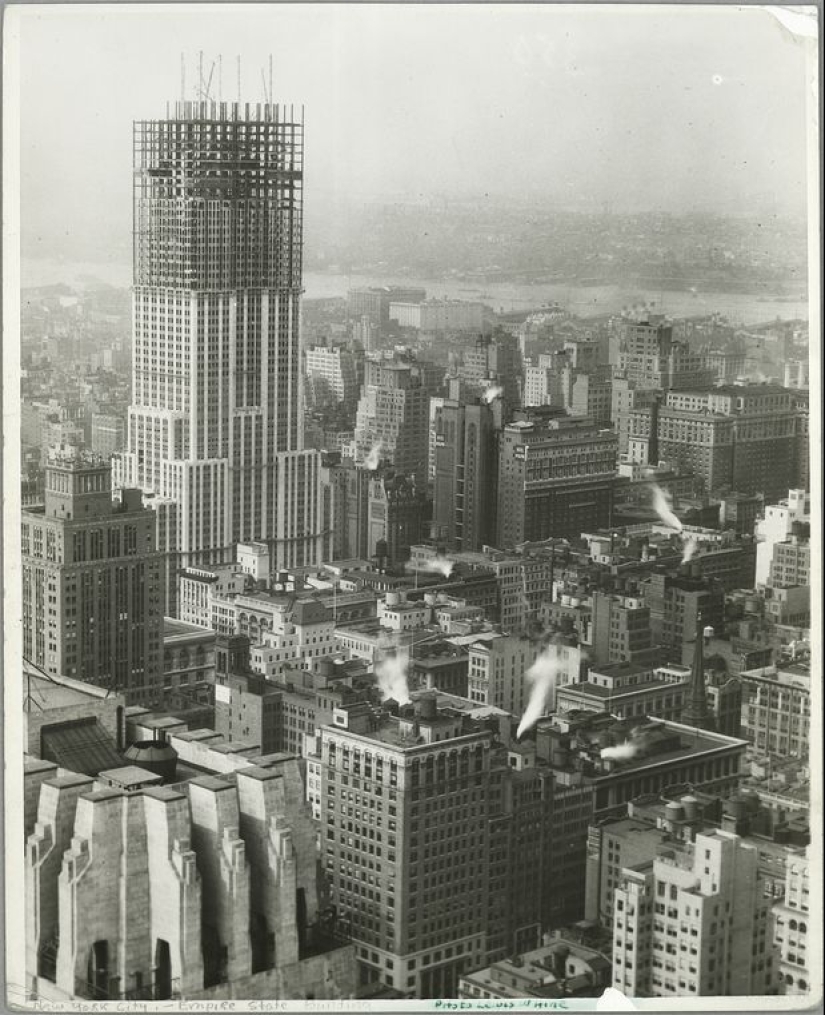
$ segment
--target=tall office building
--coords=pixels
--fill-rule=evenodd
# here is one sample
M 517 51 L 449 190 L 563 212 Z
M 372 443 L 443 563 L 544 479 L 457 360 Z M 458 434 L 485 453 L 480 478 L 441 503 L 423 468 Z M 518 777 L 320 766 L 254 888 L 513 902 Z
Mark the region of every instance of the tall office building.
M 592 659 L 597 664 L 625 663 L 648 655 L 653 646 L 649 607 L 641 597 L 594 591 L 592 597 Z
M 366 362 L 365 379 L 357 410 L 355 432 L 356 457 L 359 462 L 365 460 L 375 448 L 379 449 L 381 459 L 391 463 L 399 471 L 414 477 L 417 490 L 427 490 L 429 432 L 429 377 L 425 364 L 404 357 L 390 360 L 371 359 Z
M 576 916 L 576 889 L 570 890 L 567 865 L 573 828 L 582 835 L 592 817 L 592 794 L 589 786 L 562 784 L 548 767 L 539 768 L 530 749 L 505 745 L 494 730 L 495 718 L 485 722 L 428 691 L 398 715 L 362 703 L 333 709 L 333 724 L 322 727 L 320 756 L 321 808 L 321 846 L 333 904 L 350 923 L 362 984 L 377 980 L 418 997 L 455 997 L 460 974 L 538 944 L 542 930 Z
M 503 404 L 503 419 L 509 422 L 514 411 L 522 405 L 522 377 L 524 368 L 519 342 L 516 336 L 497 331 L 493 336 L 479 336 L 474 347 L 464 350 L 458 376 L 472 385 L 484 388 L 495 386 L 501 387 L 500 399 Z
M 687 344 L 673 339 L 673 326 L 661 315 L 650 315 L 640 320 L 624 322 L 621 332 L 618 360 L 618 373 L 634 386 L 649 389 L 677 390 L 712 383 L 713 375 L 705 364 L 703 355 L 692 352 Z
M 302 246 L 303 125 L 289 109 L 271 104 L 179 102 L 165 119 L 134 123 L 133 401 L 128 414 L 128 448 L 117 465 L 116 482 L 152 493 L 160 504 L 176 503 L 178 510 L 158 512 L 167 525 L 162 548 L 170 553 L 170 573 L 180 566 L 214 564 L 232 560 L 237 541 L 268 542 L 275 568 L 311 563 L 319 553 L 320 508 L 317 494 L 319 456 L 302 450 L 300 324 Z
M 543 419 L 539 416 L 529 416 L 504 426 L 499 446 L 497 546 L 511 548 L 525 541 L 538 541 L 553 536 L 577 539 L 581 532 L 609 526 L 611 522 L 617 455 L 617 440 L 613 431 L 598 428 L 588 420 L 563 416 Z
M 366 556 L 375 560 L 381 568 L 396 566 L 409 559 L 411 547 L 420 541 L 425 515 L 425 498 L 416 486 L 412 478 L 391 468 L 383 468 L 372 473 L 368 473 L 367 530 Z
M 67 453 L 52 459 L 46 469 L 45 504 L 22 510 L 23 655 L 48 673 L 75 678 L 124 694 L 127 704 L 158 703 L 162 695 L 163 614 L 162 555 L 156 551 L 153 514 L 143 506 L 139 491 L 123 490 L 120 503 L 111 500 L 111 475 L 108 461 Z
M 495 543 L 496 530 L 497 440 L 501 422 L 501 403 L 497 400 L 490 406 L 480 399 L 474 405 L 448 400 L 436 408 L 434 424 L 435 433 L 434 522 L 436 538 L 455 550 L 479 550 L 483 545 Z
M 718 631 L 724 630 L 725 603 L 725 592 L 721 583 L 712 577 L 700 577 L 698 564 L 689 569 L 694 573 L 686 574 L 684 568 L 676 572 L 658 569 L 641 583 L 640 591 L 645 605 L 649 610 L 649 627 L 654 643 L 679 651 L 684 644 L 692 642 L 701 635 L 705 626 L 709 626 Z
M 769 499 L 777 498 L 792 485 L 797 469 L 797 414 L 790 391 L 773 385 L 707 387 L 668 392 L 662 404 L 636 408 L 629 412 L 628 450 L 632 460 L 644 464 L 666 463 L 672 468 L 694 474 L 708 493 L 734 491 L 747 494 L 759 492 Z

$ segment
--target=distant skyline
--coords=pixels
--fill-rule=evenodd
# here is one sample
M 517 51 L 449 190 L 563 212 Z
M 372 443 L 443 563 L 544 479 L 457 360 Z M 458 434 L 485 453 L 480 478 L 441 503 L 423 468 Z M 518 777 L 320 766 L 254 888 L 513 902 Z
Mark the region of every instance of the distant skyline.
M 187 63 L 187 99 L 194 96 L 201 50 L 207 74 L 220 53 L 223 58 L 223 97 L 237 98 L 236 57 L 241 55 L 243 101 L 261 102 L 270 53 L 274 61 L 274 99 L 305 108 L 307 241 L 320 243 L 326 215 L 366 200 L 419 200 L 423 196 L 515 198 L 580 207 L 745 214 L 764 204 L 782 214 L 804 214 L 806 185 L 805 48 L 764 8 L 692 6 L 481 5 L 140 5 L 46 6 L 7 7 L 7 30 L 19 26 L 22 256 L 103 260 L 130 256 L 132 120 L 164 117 L 167 103 L 181 97 L 181 52 Z

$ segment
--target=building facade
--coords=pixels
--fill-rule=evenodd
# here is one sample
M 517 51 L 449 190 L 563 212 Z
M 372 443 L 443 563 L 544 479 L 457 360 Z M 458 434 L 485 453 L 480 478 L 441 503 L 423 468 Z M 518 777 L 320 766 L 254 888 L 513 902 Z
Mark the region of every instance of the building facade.
M 662 315 L 650 315 L 644 320 L 623 322 L 619 347 L 618 366 L 619 375 L 627 379 L 630 384 L 640 388 L 665 390 L 686 388 L 711 383 L 712 377 L 701 354 L 692 352 L 687 344 L 674 339 L 672 326 Z
M 225 778 L 206 774 L 178 787 L 151 784 L 159 779 L 143 770 L 143 784 L 121 778 L 140 769 L 124 769 L 102 773 L 97 781 L 70 773 L 47 778 L 40 787 L 38 821 L 26 847 L 28 990 L 52 1001 L 214 1001 L 273 997 L 352 997 L 355 991 L 353 950 L 323 928 L 319 920 L 312 825 L 304 810 L 297 760 L 278 756 L 270 766 L 250 764 Z
M 91 428 L 90 451 L 107 459 L 123 450 L 125 446 L 126 427 L 124 418 L 118 415 L 99 413 L 93 413 L 91 419 Z
M 525 541 L 538 541 L 554 536 L 577 538 L 581 532 L 611 525 L 618 442 L 614 433 L 573 418 L 560 417 L 546 421 L 522 420 L 505 426 L 500 441 L 498 482 L 497 545 L 503 548 L 512 548 Z
M 48 673 L 76 678 L 124 694 L 129 704 L 159 702 L 162 697 L 162 671 L 164 599 L 162 555 L 156 550 L 154 514 L 143 506 L 140 491 L 123 490 L 120 503 L 111 499 L 111 469 L 108 463 L 84 456 L 68 455 L 52 459 L 46 470 L 45 505 L 22 510 L 23 656 Z
M 424 373 L 414 361 L 395 361 L 367 360 L 365 378 L 356 414 L 355 440 L 356 462 L 363 463 L 373 453 L 382 461 L 390 463 L 400 472 L 413 476 L 418 489 L 427 490 L 429 431 L 429 391 Z
M 758 871 L 759 851 L 734 833 L 721 830 L 696 836 L 694 844 L 681 848 L 663 848 L 653 862 L 623 869 L 614 900 L 613 986 L 631 997 L 739 996 L 775 994 L 778 986 L 771 930 L 771 904 Z
M 447 400 L 434 411 L 435 457 L 433 518 L 435 538 L 453 550 L 480 550 L 483 545 L 494 543 L 496 532 L 497 442 L 499 415 L 494 407 L 479 399 L 478 403 L 471 405 Z
M 760 753 L 777 757 L 807 759 L 809 752 L 811 717 L 811 677 L 809 664 L 796 663 L 777 666 L 773 665 L 742 671 L 739 676 L 742 686 L 742 733 Z
M 786 865 L 785 895 L 783 901 L 774 907 L 774 940 L 779 952 L 779 973 L 781 994 L 804 995 L 813 990 L 814 962 L 811 952 L 810 863 L 810 847 L 804 851 L 792 851 L 787 858 Z
M 706 492 L 762 494 L 769 499 L 777 498 L 793 484 L 796 473 L 796 413 L 789 390 L 769 385 L 714 387 L 667 392 L 663 403 L 632 410 L 629 422 L 629 451 L 638 443 L 645 464 L 667 463 L 670 467 L 691 472 L 702 480 Z
M 134 129 L 134 204 L 133 373 L 127 449 L 116 468 L 116 484 L 138 487 L 179 505 L 167 538 L 171 569 L 230 561 L 236 541 L 260 540 L 269 543 L 278 566 L 295 566 L 316 561 L 319 550 L 318 455 L 303 451 L 300 338 L 302 246 L 303 125 L 276 105 L 242 106 L 238 103 L 178 102 L 168 119 L 136 122 Z

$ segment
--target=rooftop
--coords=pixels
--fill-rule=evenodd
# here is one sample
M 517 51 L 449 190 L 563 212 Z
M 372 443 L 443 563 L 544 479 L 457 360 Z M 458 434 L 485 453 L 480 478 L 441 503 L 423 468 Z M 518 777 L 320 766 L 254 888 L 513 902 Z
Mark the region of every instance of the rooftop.
M 111 781 L 124 788 L 143 786 L 149 783 L 161 782 L 163 777 L 144 768 L 132 765 L 128 765 L 116 768 L 103 770 L 98 775 L 99 779 Z
M 197 639 L 205 641 L 212 641 L 215 637 L 215 630 L 168 617 L 164 617 L 163 628 L 163 640 L 165 645 Z
M 559 692 L 588 694 L 601 699 L 611 699 L 655 689 L 668 689 L 677 686 L 674 682 L 660 678 L 652 678 L 637 683 L 613 687 L 607 687 L 587 681 L 569 684 L 559 688 Z M 689 681 L 689 672 L 685 667 L 685 682 Z
M 679 664 L 668 663 L 668 651 L 653 650 L 640 661 L 624 661 L 591 667 L 591 672 L 601 676 L 609 676 L 614 677 L 627 676 L 648 671 L 659 666 L 677 665 L 682 669 L 686 669 Z
M 86 703 L 92 709 L 94 700 L 105 699 L 110 696 L 108 690 L 75 679 L 62 676 L 47 676 L 24 663 L 23 698 L 25 711 L 44 711 L 72 707 Z

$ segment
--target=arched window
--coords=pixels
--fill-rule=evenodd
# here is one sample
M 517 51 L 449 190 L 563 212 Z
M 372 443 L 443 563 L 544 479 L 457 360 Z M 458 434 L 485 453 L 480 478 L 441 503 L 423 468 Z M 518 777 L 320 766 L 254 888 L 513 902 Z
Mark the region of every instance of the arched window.
M 791 919 L 790 921 L 789 919 L 789 929 L 793 931 L 797 930 L 797 922 L 795 919 Z

